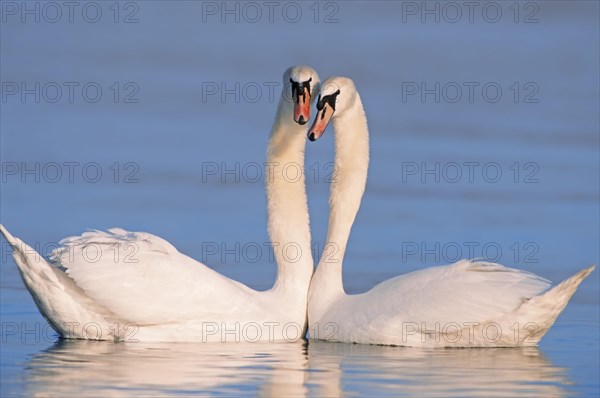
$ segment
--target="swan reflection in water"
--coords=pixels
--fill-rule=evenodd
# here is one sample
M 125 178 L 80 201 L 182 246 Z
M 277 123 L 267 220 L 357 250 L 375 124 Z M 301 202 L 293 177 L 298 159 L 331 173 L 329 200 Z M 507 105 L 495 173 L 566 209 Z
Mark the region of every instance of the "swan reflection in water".
M 562 387 L 569 383 L 564 370 L 554 366 L 535 348 L 465 349 L 439 349 L 435 350 L 319 342 L 280 343 L 201 344 L 176 343 L 144 344 L 132 344 L 71 340 L 60 340 L 54 346 L 33 356 L 26 367 L 27 396 L 132 396 L 241 395 L 281 397 L 370 395 L 415 396 L 563 396 L 568 394 Z
M 253 344 L 249 343 L 230 344 L 208 343 L 118 343 L 78 340 L 60 340 L 52 347 L 33 356 L 26 371 L 29 396 L 101 396 L 105 397 L 140 396 L 214 395 L 218 392 L 229 396 L 243 394 L 270 396 L 305 396 L 305 371 L 308 361 L 305 341 L 294 343 Z
M 309 351 L 309 367 L 320 369 L 321 373 L 313 373 L 313 383 L 321 389 L 322 396 L 339 396 L 350 395 L 354 392 L 363 395 L 375 390 L 377 396 L 426 396 L 443 397 L 454 396 L 467 397 L 472 396 L 513 397 L 567 396 L 563 386 L 570 384 L 565 371 L 555 366 L 535 347 L 505 348 L 430 349 L 319 342 L 310 341 Z

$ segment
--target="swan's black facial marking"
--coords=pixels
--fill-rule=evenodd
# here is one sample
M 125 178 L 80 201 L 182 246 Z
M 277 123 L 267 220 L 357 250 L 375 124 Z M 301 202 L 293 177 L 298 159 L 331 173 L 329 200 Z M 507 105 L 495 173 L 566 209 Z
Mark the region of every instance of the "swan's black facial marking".
M 320 95 L 317 102 L 317 107 L 319 115 L 315 117 L 313 124 L 308 133 L 308 137 L 310 141 L 314 141 L 321 137 L 327 127 L 335 112 L 337 97 L 340 93 L 340 90 L 337 91 L 331 94 L 323 96 Z
M 328 95 L 321 97 L 321 94 L 319 97 L 317 104 L 317 110 L 321 111 L 324 107 L 326 103 L 327 104 L 331 107 L 334 112 L 336 104 L 337 100 L 337 96 L 341 93 L 340 92 L 339 88 L 337 91 L 329 95 Z M 321 118 L 325 117 L 325 112 L 322 112 Z
M 300 102 L 300 98 L 301 96 L 303 101 L 307 101 L 305 97 L 307 92 L 310 94 L 311 90 L 311 86 L 312 76 L 309 80 L 302 82 L 297 82 L 290 78 L 290 80 L 292 87 L 292 96 L 297 104 Z
M 311 88 L 312 77 L 303 82 L 297 82 L 290 78 L 292 93 L 292 99 L 294 107 L 293 117 L 295 122 L 301 125 L 306 124 L 310 118 Z

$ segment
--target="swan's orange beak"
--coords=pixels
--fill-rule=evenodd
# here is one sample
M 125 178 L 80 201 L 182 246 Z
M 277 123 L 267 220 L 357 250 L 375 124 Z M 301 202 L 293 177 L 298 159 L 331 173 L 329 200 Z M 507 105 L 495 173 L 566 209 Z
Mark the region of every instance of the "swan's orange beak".
M 327 103 L 325 103 L 322 109 L 319 110 L 315 116 L 314 122 L 308 132 L 308 137 L 310 141 L 315 141 L 323 135 L 331 118 L 335 112 L 331 106 Z
M 302 87 L 303 92 L 297 95 L 294 95 L 294 121 L 302 125 L 306 124 L 310 118 L 310 90 L 306 87 Z

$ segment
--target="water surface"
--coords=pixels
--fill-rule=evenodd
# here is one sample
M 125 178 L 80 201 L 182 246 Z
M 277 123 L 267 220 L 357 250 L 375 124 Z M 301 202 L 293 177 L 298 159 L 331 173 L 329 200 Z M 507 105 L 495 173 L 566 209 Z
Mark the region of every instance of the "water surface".
M 406 14 L 408 3 L 423 7 L 424 2 L 338 2 L 327 10 L 323 2 L 316 23 L 310 2 L 297 2 L 304 16 L 295 24 L 276 14 L 273 21 L 224 18 L 205 13 L 208 2 L 141 1 L 121 4 L 117 23 L 109 3 L 99 3 L 104 16 L 93 24 L 80 17 L 50 22 L 4 13 L 0 36 L 3 95 L 0 112 L 2 171 L 0 220 L 14 234 L 46 254 L 61 238 L 92 228 L 118 227 L 154 233 L 169 240 L 181 251 L 256 289 L 268 289 L 275 279 L 275 268 L 266 249 L 259 257 L 227 254 L 237 244 L 266 244 L 264 181 L 242 172 L 248 164 L 262 164 L 276 104 L 267 89 L 289 65 L 304 63 L 315 67 L 323 78 L 333 74 L 353 77 L 365 105 L 371 133 L 371 162 L 366 193 L 350 241 L 344 268 L 344 284 L 349 293 L 362 292 L 392 276 L 465 257 L 483 257 L 537 273 L 557 283 L 585 266 L 599 262 L 599 41 L 598 3 L 545 1 L 522 3 L 516 23 L 510 2 L 495 2 L 503 11 L 500 21 L 488 22 L 482 16 L 450 22 Z M 432 351 L 326 343 L 222 346 L 121 344 L 58 340 L 39 313 L 20 279 L 5 241 L 1 241 L 1 396 L 261 395 L 266 396 L 599 396 L 599 271 L 594 272 L 582 286 L 537 349 L 451 350 Z M 328 184 L 333 140 L 329 130 L 320 142 L 307 146 L 309 208 L 316 253 L 325 238 Z M 504 95 L 495 102 L 484 98 L 479 90 L 471 102 L 465 95 L 453 103 L 451 92 L 408 96 L 407 87 L 464 87 L 468 83 L 499 85 Z M 8 95 L 7 87 L 64 86 L 70 81 L 79 84 L 72 102 L 66 95 L 52 103 L 52 92 Z M 100 86 L 104 96 L 94 103 L 78 89 L 91 83 Z M 214 86 L 240 90 L 230 95 L 208 95 L 205 88 Z M 101 169 L 101 179 L 82 172 L 86 166 Z M 61 166 L 62 176 L 50 174 L 53 163 Z M 207 256 L 206 246 L 216 244 L 220 251 Z M 241 90 L 261 87 L 260 97 Z M 205 171 L 215 164 L 220 168 L 216 176 Z M 336 10 L 334 21 L 323 20 L 331 10 Z M 135 23 L 122 23 L 135 10 Z M 537 8 L 534 22 L 523 19 Z M 467 164 L 474 165 L 475 174 L 469 179 Z M 72 179 L 66 164 L 77 165 Z

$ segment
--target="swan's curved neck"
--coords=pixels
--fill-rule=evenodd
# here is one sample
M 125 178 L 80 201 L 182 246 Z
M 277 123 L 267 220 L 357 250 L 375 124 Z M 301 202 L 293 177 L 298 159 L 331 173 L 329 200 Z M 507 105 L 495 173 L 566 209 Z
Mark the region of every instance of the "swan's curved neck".
M 306 142 L 306 127 L 293 122 L 291 106 L 282 95 L 279 104 L 277 115 L 268 144 L 266 171 L 266 182 L 268 217 L 268 228 L 278 268 L 276 281 L 272 291 L 286 296 L 291 295 L 289 303 L 294 302 L 305 312 L 308 288 L 314 267 L 310 244 L 309 216 L 306 196 L 304 172 L 304 153 Z
M 367 122 L 360 98 L 356 93 L 356 100 L 352 108 L 333 119 L 335 139 L 335 170 L 331 185 L 330 196 L 330 210 L 327 240 L 324 250 L 310 287 L 310 300 L 322 305 L 344 293 L 342 281 L 342 264 L 351 229 L 360 205 L 366 183 L 369 159 L 369 142 Z

